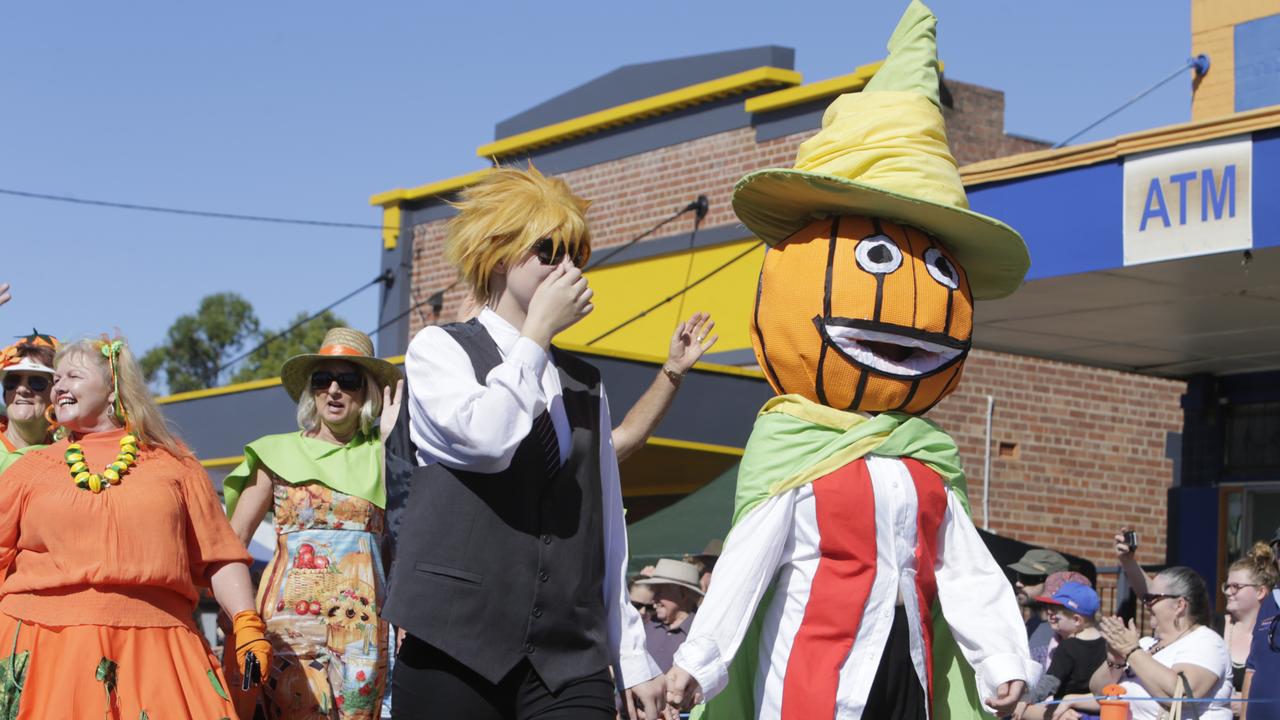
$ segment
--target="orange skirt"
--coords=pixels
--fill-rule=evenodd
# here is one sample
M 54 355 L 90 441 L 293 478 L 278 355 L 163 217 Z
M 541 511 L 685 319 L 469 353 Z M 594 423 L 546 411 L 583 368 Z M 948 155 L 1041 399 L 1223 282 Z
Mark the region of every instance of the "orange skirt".
M 47 627 L 19 621 L 0 612 L 0 717 L 33 720 L 104 718 L 108 720 L 181 720 L 237 720 L 223 674 L 203 637 L 188 627 L 133 628 L 98 626 Z

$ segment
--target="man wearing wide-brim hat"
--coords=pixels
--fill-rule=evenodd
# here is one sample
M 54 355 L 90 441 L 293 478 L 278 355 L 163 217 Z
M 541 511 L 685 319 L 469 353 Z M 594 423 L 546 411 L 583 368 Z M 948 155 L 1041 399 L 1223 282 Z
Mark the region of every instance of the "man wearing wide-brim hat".
M 637 580 L 635 584 L 652 587 L 654 593 L 653 616 L 646 624 L 646 641 L 649 654 L 664 672 L 670 669 L 674 654 L 687 636 L 688 628 L 692 625 L 698 604 L 704 593 L 699 581 L 699 568 L 690 563 L 673 559 L 660 559 L 649 577 Z

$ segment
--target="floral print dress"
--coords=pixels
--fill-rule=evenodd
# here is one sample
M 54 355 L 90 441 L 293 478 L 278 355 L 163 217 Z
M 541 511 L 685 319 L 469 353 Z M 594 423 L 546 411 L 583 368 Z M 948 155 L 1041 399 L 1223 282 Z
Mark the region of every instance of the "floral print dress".
M 387 677 L 388 628 L 378 614 L 386 591 L 379 546 L 384 529 L 385 511 L 365 499 L 344 494 L 318 482 L 291 484 L 272 475 L 277 549 L 260 583 L 258 605 L 275 652 L 272 671 L 263 690 L 262 701 L 269 720 L 372 720 L 379 717 Z

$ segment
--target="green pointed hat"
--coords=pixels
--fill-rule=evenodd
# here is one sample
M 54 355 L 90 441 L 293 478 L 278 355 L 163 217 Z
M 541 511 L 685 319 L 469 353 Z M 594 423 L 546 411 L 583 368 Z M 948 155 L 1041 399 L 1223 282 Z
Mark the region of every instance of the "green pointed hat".
M 772 247 L 820 217 L 845 214 L 884 218 L 922 229 L 944 244 L 966 271 L 974 298 L 989 299 L 1007 296 L 1019 287 L 1031 263 L 1027 249 L 1019 233 L 998 220 L 970 211 L 957 165 L 949 150 L 939 99 L 935 16 L 921 1 L 912 0 L 888 43 L 889 57 L 861 92 L 842 94 L 825 111 L 820 132 L 800 145 L 794 169 L 768 169 L 747 174 L 735 187 L 732 206 L 743 224 Z

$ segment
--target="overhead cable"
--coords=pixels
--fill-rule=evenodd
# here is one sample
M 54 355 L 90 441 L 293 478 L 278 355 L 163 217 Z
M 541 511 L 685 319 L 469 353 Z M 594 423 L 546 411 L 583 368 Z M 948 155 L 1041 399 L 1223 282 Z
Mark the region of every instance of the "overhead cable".
M 178 208 L 131 203 L 117 202 L 0 188 L 0 194 L 24 198 L 117 209 L 228 220 L 334 228 L 370 230 L 400 229 L 384 227 L 380 225 L 265 216 Z

